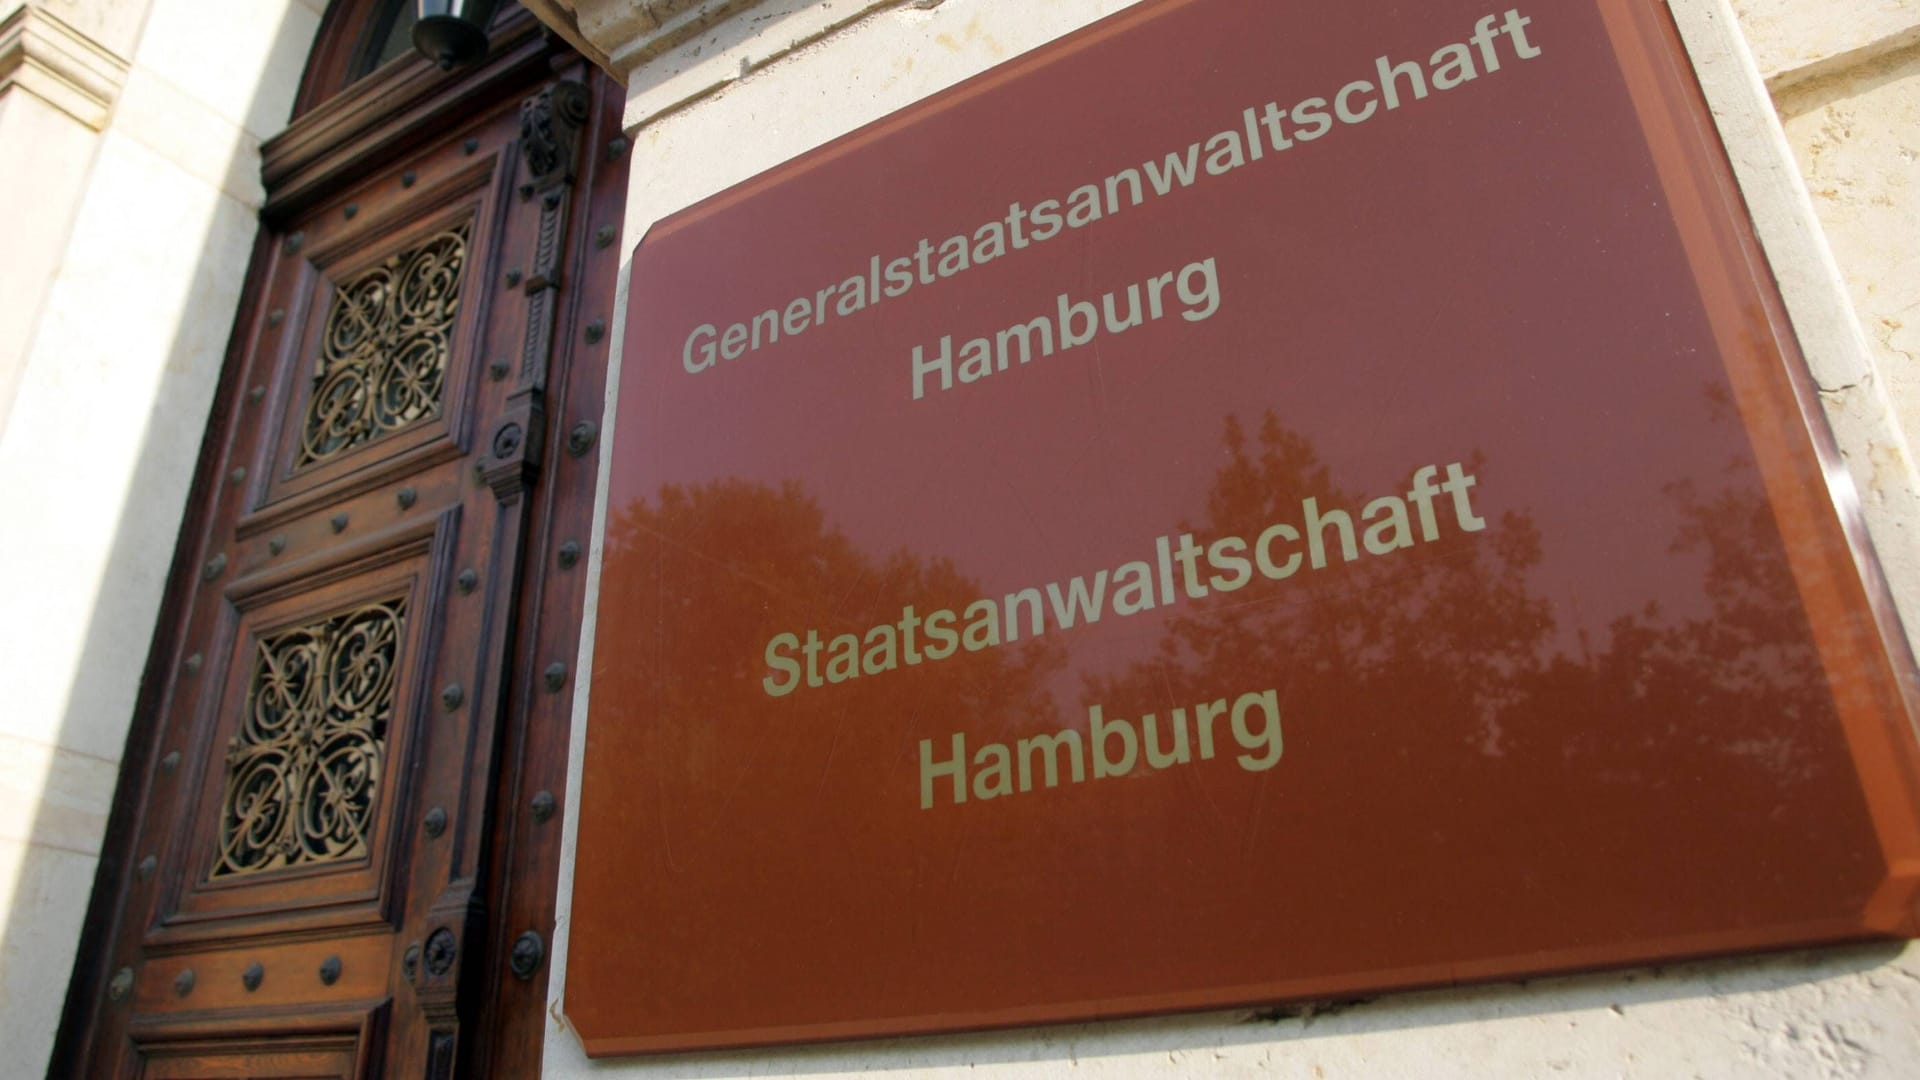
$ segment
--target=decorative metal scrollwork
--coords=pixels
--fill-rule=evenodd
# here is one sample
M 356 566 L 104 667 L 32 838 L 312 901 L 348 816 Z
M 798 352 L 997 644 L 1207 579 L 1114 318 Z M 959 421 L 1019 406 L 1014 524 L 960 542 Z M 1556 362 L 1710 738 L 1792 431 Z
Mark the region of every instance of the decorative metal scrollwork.
M 439 415 L 453 323 L 457 313 L 466 266 L 470 223 L 464 222 L 390 258 L 336 287 L 301 438 L 298 466 L 322 462 L 386 434 Z
M 219 847 L 211 877 L 221 878 L 351 859 L 366 853 L 393 710 L 400 644 L 405 628 L 405 601 L 398 599 L 366 605 L 259 640 L 247 698 L 246 714 L 228 749 Z

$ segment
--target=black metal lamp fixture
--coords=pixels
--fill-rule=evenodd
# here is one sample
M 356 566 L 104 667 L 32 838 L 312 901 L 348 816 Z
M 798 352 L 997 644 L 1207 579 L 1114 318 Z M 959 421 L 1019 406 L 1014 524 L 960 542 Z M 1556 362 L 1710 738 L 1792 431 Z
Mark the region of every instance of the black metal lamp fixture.
M 412 38 L 416 49 L 444 69 L 475 62 L 485 57 L 488 49 L 487 30 L 499 0 L 417 0 L 418 19 L 412 30 Z

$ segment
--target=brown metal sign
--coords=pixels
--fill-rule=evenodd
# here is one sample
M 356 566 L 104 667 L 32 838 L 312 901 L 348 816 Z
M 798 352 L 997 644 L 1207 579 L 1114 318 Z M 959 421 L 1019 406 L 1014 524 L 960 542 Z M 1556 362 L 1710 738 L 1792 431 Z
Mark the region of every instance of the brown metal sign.
M 1920 868 L 1911 660 L 1892 625 L 1776 293 L 1667 14 L 1638 0 L 1299 4 L 1174 0 L 1144 3 L 682 212 L 655 228 L 634 255 L 582 783 L 565 1011 L 593 1055 L 926 1031 L 1331 996 L 1778 945 L 1913 933 Z

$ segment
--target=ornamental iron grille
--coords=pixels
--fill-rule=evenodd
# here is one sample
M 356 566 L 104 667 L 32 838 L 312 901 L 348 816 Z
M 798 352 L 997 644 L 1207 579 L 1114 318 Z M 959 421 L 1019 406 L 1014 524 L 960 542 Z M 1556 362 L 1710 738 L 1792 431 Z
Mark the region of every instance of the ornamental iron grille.
M 347 860 L 366 853 L 394 701 L 399 646 L 406 622 L 403 598 L 366 605 L 259 640 L 248 689 L 245 717 L 228 747 L 219 849 L 211 876 L 219 878 Z
M 453 323 L 458 310 L 471 223 L 463 222 L 387 259 L 337 287 L 328 317 L 301 440 L 298 468 L 322 462 L 386 434 L 439 415 Z

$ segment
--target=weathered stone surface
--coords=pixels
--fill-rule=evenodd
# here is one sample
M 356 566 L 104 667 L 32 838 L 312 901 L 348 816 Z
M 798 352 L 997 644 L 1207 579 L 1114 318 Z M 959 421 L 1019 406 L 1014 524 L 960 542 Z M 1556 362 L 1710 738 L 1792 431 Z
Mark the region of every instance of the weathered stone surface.
M 1920 39 L 1920 4 L 1906 0 L 1732 0 L 1764 76 L 1774 88 L 1830 69 L 1837 62 L 1844 67 L 1853 53 L 1864 51 L 1871 55 Z

